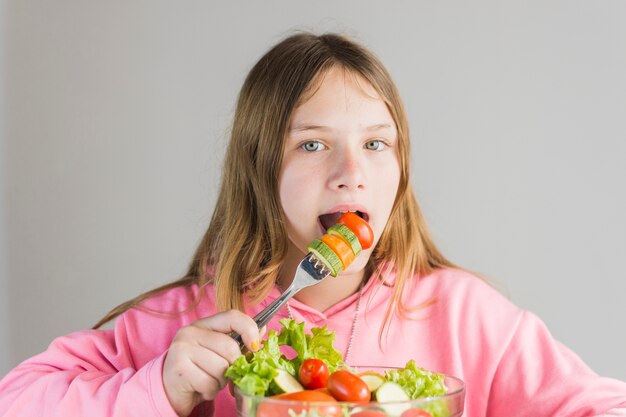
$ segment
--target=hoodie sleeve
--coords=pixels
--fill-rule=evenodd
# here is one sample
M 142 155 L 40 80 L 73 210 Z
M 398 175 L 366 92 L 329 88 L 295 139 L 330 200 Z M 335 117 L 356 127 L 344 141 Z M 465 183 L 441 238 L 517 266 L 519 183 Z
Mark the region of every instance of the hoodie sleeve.
M 513 415 L 520 417 L 541 415 L 562 416 L 594 416 L 612 412 L 620 412 L 617 408 L 626 406 L 626 382 L 598 376 L 573 352 L 553 338 L 542 321 L 531 313 L 525 312 L 499 362 L 489 397 L 488 416 Z M 510 412 L 517 409 L 516 413 Z
M 128 326 L 129 320 L 138 315 L 131 311 L 118 319 L 114 330 L 91 330 L 78 332 L 55 339 L 46 351 L 25 361 L 7 374 L 0 382 L 0 417 L 76 416 L 87 415 L 95 417 L 104 416 L 129 416 L 133 415 L 167 417 L 177 417 L 168 400 L 162 382 L 162 367 L 169 343 L 163 343 L 169 336 L 156 336 L 160 341 L 146 350 L 145 340 L 135 326 Z M 147 333 L 152 326 L 148 324 Z

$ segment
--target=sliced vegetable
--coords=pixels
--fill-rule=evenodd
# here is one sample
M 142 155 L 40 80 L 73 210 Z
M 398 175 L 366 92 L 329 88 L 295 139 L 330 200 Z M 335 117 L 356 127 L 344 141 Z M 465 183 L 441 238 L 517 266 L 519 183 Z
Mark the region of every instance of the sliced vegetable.
M 338 223 L 344 225 L 350 229 L 357 237 L 361 245 L 364 250 L 370 248 L 373 243 L 374 237 L 372 229 L 366 221 L 356 214 L 352 212 L 346 212 L 339 218 Z
M 297 379 L 287 372 L 279 368 L 278 374 L 272 381 L 272 387 L 274 392 L 281 393 L 288 393 L 300 391 L 304 390 L 304 387 L 299 383 Z
M 381 403 L 380 406 L 384 411 L 390 415 L 398 416 L 411 406 L 407 403 L 403 403 L 383 404 L 388 402 L 390 403 L 401 401 L 406 401 L 410 399 L 408 395 L 404 391 L 401 386 L 393 382 L 385 382 L 375 391 L 374 396 L 376 400 Z
M 311 252 L 330 269 L 332 276 L 335 276 L 343 270 L 343 265 L 340 259 L 334 251 L 325 243 L 321 239 L 317 239 L 310 243 L 307 249 Z
M 375 391 L 386 381 L 383 376 L 375 372 L 365 372 L 357 375 L 368 385 L 368 387 L 372 393 Z
M 345 269 L 351 264 L 355 257 L 355 255 L 350 245 L 344 240 L 339 237 L 329 234 L 325 234 L 319 239 L 323 242 L 334 251 L 341 261 L 343 268 Z
M 375 398 L 378 402 L 385 402 L 406 401 L 410 399 L 401 386 L 393 382 L 385 382 L 381 384 L 374 394 Z
M 348 227 L 343 224 L 336 224 L 327 229 L 326 233 L 329 234 L 334 235 L 341 238 L 348 243 L 351 247 L 356 257 L 362 250 L 362 248 L 358 238 Z

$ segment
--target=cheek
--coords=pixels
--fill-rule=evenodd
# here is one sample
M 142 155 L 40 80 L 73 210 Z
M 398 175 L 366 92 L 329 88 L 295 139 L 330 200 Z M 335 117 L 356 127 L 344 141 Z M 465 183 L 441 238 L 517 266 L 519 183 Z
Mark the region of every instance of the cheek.
M 384 206 L 388 206 L 390 210 L 393 205 L 399 185 L 400 177 L 400 169 L 399 162 L 394 157 L 394 159 L 385 164 L 379 165 L 377 174 L 374 178 L 376 182 L 376 188 L 380 194 L 381 199 L 380 200 Z
M 302 243 L 310 233 L 307 229 L 308 224 L 307 220 L 310 216 L 313 209 L 311 202 L 315 200 L 314 189 L 314 185 L 310 175 L 302 175 L 307 170 L 298 169 L 293 165 L 285 165 L 279 179 L 279 194 L 281 207 L 285 216 L 287 231 L 291 239 L 298 243 Z
M 285 215 L 288 222 L 290 223 L 293 216 L 294 211 L 297 211 L 297 201 L 294 197 L 294 190 L 296 182 L 291 174 L 288 169 L 282 172 L 281 177 L 279 181 L 279 192 L 281 207 Z

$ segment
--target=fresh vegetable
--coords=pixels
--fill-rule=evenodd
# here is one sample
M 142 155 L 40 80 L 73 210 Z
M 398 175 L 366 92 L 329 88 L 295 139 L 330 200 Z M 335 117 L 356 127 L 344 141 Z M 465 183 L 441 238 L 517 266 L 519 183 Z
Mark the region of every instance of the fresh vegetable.
M 291 417 L 294 415 L 305 415 L 311 408 L 319 415 L 327 417 L 339 417 L 343 415 L 342 408 L 336 400 L 331 396 L 315 390 L 306 390 L 279 395 L 271 398 L 287 401 L 282 402 L 276 401 L 262 401 L 259 405 L 256 413 L 256 417 Z M 316 401 L 324 403 L 323 405 L 315 405 Z
M 362 250 L 362 247 L 357 236 L 346 226 L 342 224 L 336 224 L 327 229 L 326 233 L 332 235 L 339 237 L 348 243 L 351 247 L 356 257 Z
M 319 391 L 331 396 L 332 396 L 332 395 L 328 389 L 329 388 L 326 387 L 322 388 L 316 389 L 316 391 Z
M 340 370 L 331 374 L 328 380 L 328 388 L 333 397 L 340 401 L 355 402 L 369 402 L 371 393 L 366 383 L 356 375 L 346 370 Z
M 327 365 L 322 360 L 315 358 L 309 358 L 302 362 L 300 367 L 298 376 L 301 383 L 305 388 L 312 390 L 326 388 L 329 375 L 329 370 Z
M 293 401 L 297 401 L 320 402 L 330 402 L 334 403 L 338 401 L 333 397 L 321 391 L 317 390 L 301 390 L 303 391 L 296 392 L 277 395 L 272 398 Z
M 406 403 L 384 404 L 386 403 L 401 402 L 409 400 L 409 397 L 399 384 L 387 381 L 380 385 L 380 386 L 374 393 L 375 400 L 381 403 L 381 408 L 391 415 L 400 415 L 407 409 L 411 407 Z
M 340 258 L 333 250 L 333 249 L 320 239 L 317 239 L 310 243 L 307 249 L 311 252 L 330 269 L 332 276 L 337 276 L 344 268 Z
M 440 395 L 446 392 L 446 388 L 444 382 L 444 375 L 432 372 L 417 366 L 414 360 L 410 360 L 403 369 L 388 371 L 385 376 L 387 380 L 397 383 L 406 392 L 410 399 L 414 399 L 422 397 Z
M 353 212 L 346 212 L 339 218 L 338 223 L 330 227 L 324 235 L 310 243 L 307 248 L 311 252 L 330 269 L 332 276 L 336 276 L 350 265 L 358 254 L 364 249 L 368 248 L 372 245 L 374 237 L 372 230 L 366 221 Z
M 341 261 L 344 270 L 352 263 L 355 258 L 355 254 L 352 249 L 352 248 L 346 241 L 339 237 L 329 234 L 325 234 L 319 239 L 323 242 L 334 251 Z
M 355 213 L 351 212 L 346 212 L 339 218 L 338 223 L 344 225 L 350 229 L 357 237 L 362 247 L 362 249 L 366 250 L 372 246 L 374 237 L 373 232 L 368 223 L 363 219 Z
M 376 401 L 383 402 L 406 401 L 410 399 L 406 393 L 401 386 L 393 382 L 387 381 L 380 385 L 374 394 Z
M 383 376 L 375 372 L 365 372 L 357 375 L 368 385 L 368 387 L 372 393 L 378 389 L 386 380 Z
M 270 385 L 273 392 L 284 393 L 290 393 L 304 390 L 303 385 L 295 378 L 285 370 L 280 369 L 277 370 L 278 376 L 274 377 Z
M 261 349 L 255 352 L 240 356 L 226 371 L 225 376 L 233 381 L 236 386 L 243 392 L 249 395 L 268 396 L 280 393 L 274 390 L 271 382 L 278 376 L 279 370 L 284 370 L 295 378 L 302 363 L 308 358 L 316 358 L 324 362 L 328 367 L 330 373 L 345 367 L 341 353 L 334 349 L 333 344 L 336 335 L 325 327 L 327 326 L 311 329 L 311 334 L 305 334 L 304 323 L 298 323 L 294 320 L 283 319 L 279 322 L 284 326 L 279 333 L 273 330 L 269 331 Z M 285 358 L 280 349 L 281 346 L 290 346 L 298 355 L 291 359 Z

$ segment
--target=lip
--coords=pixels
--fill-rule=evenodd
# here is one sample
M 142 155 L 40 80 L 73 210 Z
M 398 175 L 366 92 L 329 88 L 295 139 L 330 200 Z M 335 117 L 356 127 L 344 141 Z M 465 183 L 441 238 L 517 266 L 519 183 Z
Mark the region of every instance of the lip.
M 369 217 L 369 214 L 366 207 L 360 204 L 356 203 L 342 203 L 334 206 L 322 214 L 327 214 L 339 212 L 358 211 L 365 214 Z
M 332 207 L 320 215 L 331 214 L 331 213 L 353 211 L 358 211 L 364 214 L 364 219 L 369 223 L 371 219 L 366 207 L 364 205 L 357 203 L 342 203 Z M 318 216 L 317 222 L 320 230 L 323 235 L 326 229 L 322 225 Z

